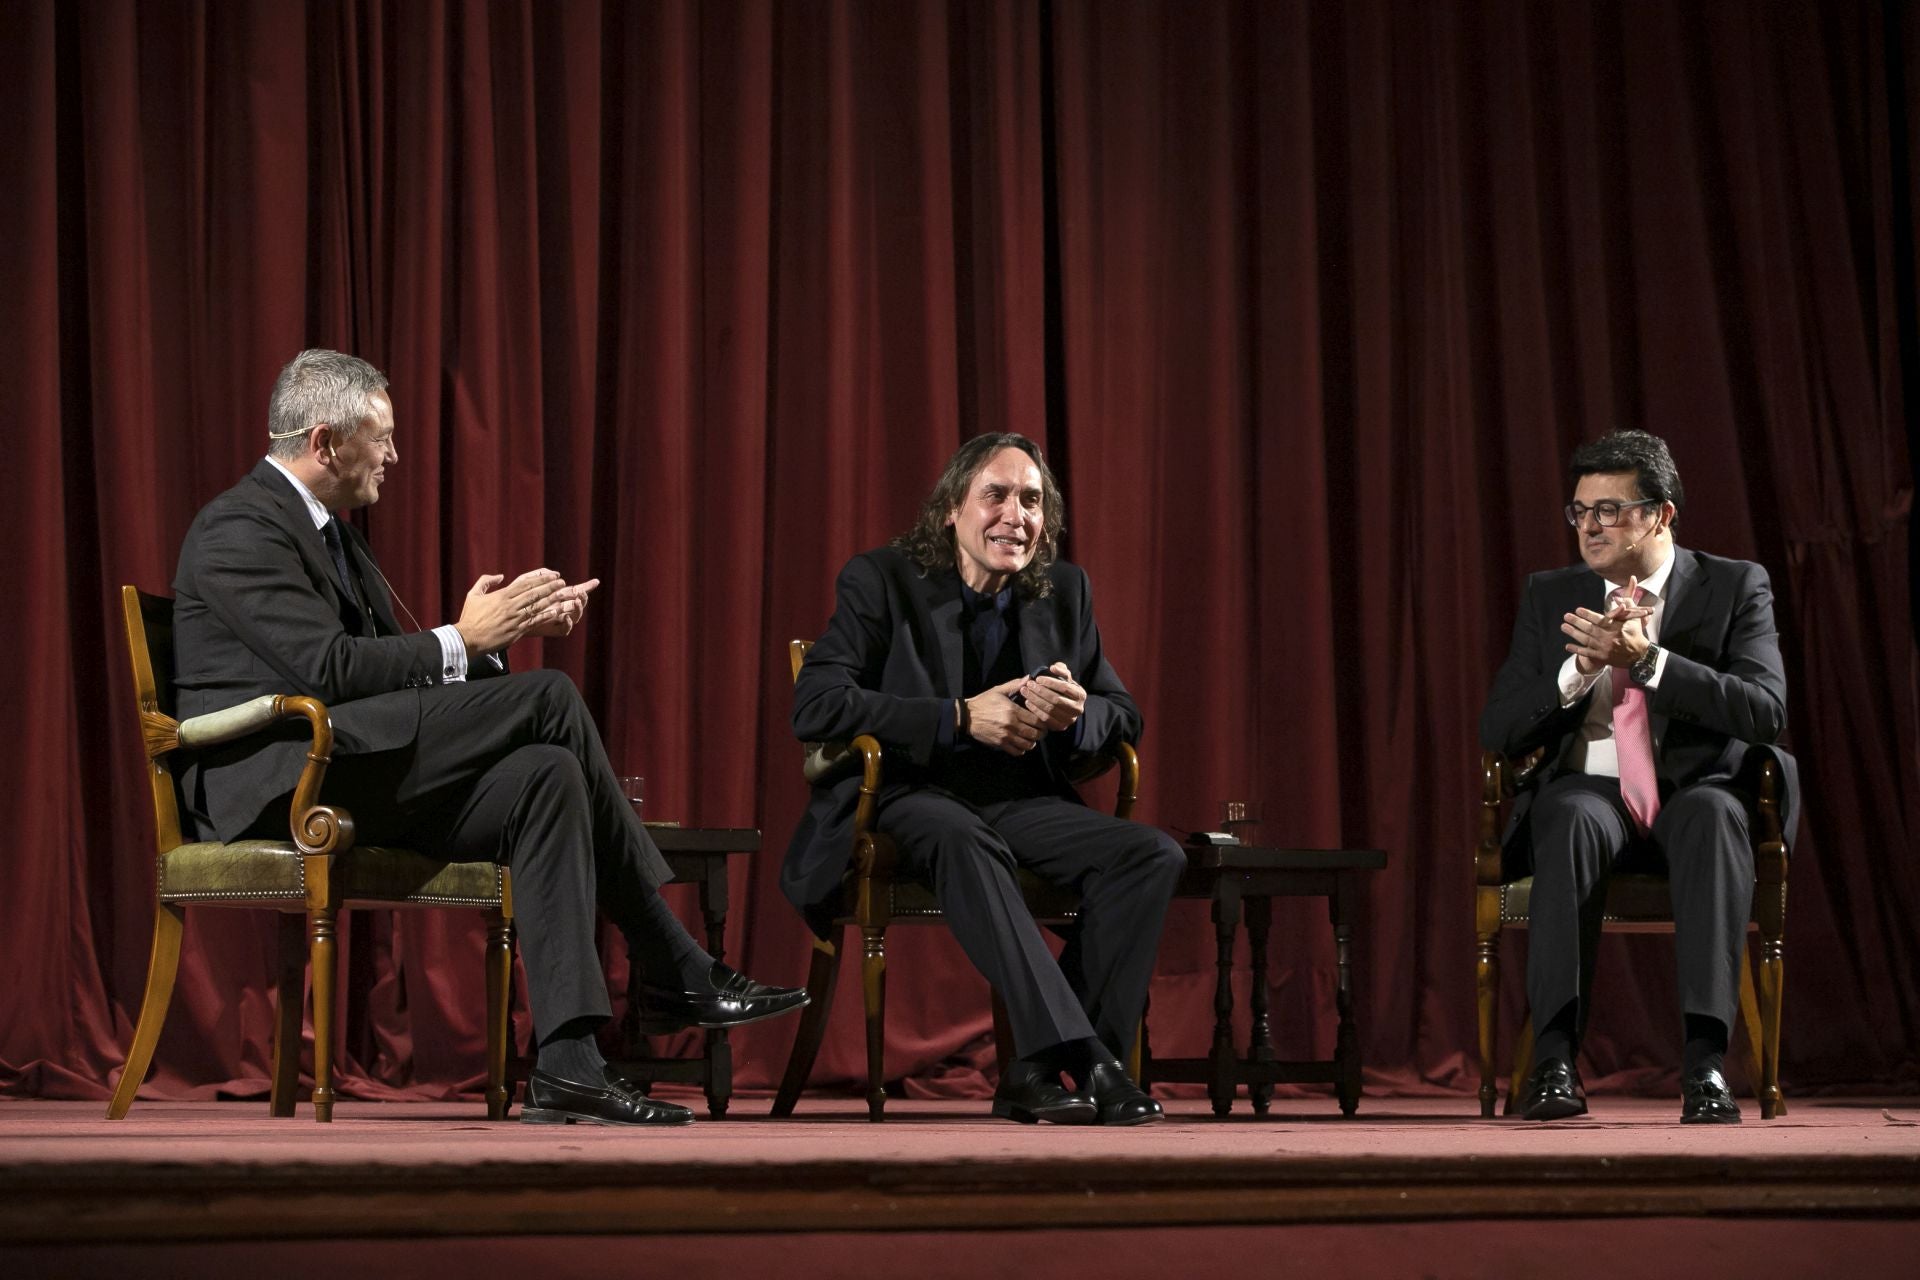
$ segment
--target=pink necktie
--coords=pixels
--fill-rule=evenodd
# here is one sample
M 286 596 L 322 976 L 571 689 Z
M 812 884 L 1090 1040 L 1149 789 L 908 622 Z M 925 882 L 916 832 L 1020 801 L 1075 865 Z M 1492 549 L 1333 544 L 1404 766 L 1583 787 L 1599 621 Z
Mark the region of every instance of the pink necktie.
M 1614 667 L 1610 673 L 1612 722 L 1620 786 L 1624 802 L 1640 834 L 1648 833 L 1660 807 L 1654 762 L 1646 691 L 1631 679 L 1626 667 Z M 1637 604 L 1643 595 L 1641 588 L 1635 588 L 1632 601 Z M 1616 593 L 1616 599 L 1625 600 L 1625 591 Z

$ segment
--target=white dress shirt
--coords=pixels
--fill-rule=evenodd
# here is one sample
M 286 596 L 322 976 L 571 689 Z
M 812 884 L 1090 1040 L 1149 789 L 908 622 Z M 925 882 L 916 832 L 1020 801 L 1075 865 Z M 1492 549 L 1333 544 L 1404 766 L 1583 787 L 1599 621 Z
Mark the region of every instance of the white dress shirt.
M 1566 760 L 1570 770 L 1617 778 L 1618 766 L 1612 726 L 1611 667 L 1604 667 L 1590 676 L 1579 671 L 1575 655 L 1569 654 L 1558 676 L 1562 707 L 1571 707 L 1591 691 L 1593 696 Z M 1652 607 L 1652 614 L 1641 622 L 1650 641 L 1657 643 L 1668 596 L 1666 589 L 1674 563 L 1671 545 L 1666 560 L 1653 573 L 1638 583 L 1643 593 L 1640 604 Z M 1653 677 L 1641 686 L 1650 691 L 1658 686 L 1668 656 L 1664 648 L 1657 652 Z M 1625 590 L 1625 582 L 1606 581 L 1610 593 Z

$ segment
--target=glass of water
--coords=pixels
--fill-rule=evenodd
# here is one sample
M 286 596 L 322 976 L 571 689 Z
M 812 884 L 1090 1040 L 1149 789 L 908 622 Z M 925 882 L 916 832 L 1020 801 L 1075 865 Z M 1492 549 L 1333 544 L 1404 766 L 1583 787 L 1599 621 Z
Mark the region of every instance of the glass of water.
M 623 776 L 618 779 L 622 795 L 631 803 L 637 816 L 641 816 L 645 795 L 645 779 L 641 776 Z

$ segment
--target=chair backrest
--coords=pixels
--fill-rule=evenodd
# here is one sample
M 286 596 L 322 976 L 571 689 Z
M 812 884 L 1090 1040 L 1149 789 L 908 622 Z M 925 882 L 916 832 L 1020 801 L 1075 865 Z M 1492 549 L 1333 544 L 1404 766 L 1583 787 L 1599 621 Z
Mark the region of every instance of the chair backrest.
M 178 724 L 170 715 L 173 705 L 173 599 L 144 593 L 131 585 L 122 586 L 123 613 L 133 677 L 136 719 L 141 736 L 154 810 L 157 849 L 163 853 L 182 843 L 177 791 L 169 757 L 178 744 Z
M 794 639 L 789 642 L 789 653 L 792 676 L 796 682 L 806 656 L 815 641 L 800 639 Z

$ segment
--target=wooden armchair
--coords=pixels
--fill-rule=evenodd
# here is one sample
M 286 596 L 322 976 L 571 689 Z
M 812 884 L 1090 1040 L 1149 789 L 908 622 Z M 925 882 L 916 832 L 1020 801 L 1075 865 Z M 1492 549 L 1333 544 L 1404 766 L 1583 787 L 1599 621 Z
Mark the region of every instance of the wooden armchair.
M 1758 770 L 1758 819 L 1752 832 L 1756 877 L 1750 930 L 1760 933 L 1760 990 L 1757 997 L 1751 968 L 1743 959 L 1741 975 L 1741 1019 L 1750 1056 L 1749 1071 L 1764 1119 L 1786 1114 L 1787 1109 L 1777 1081 L 1784 973 L 1783 943 L 1787 857 L 1781 822 L 1778 765 L 1766 757 Z M 1482 753 L 1482 793 L 1476 854 L 1475 924 L 1481 1114 L 1494 1115 L 1500 931 L 1504 928 L 1525 928 L 1529 925 L 1532 876 L 1503 879 L 1501 841 L 1507 804 L 1543 761 L 1543 751 L 1516 762 L 1491 751 Z M 1609 878 L 1603 928 L 1610 932 L 1672 932 L 1670 885 L 1664 875 L 1621 873 Z M 1532 1068 L 1533 1026 L 1529 1015 L 1516 1040 L 1504 1115 L 1513 1113 L 1523 1081 Z
M 863 734 L 849 743 L 809 744 L 804 771 L 810 783 L 857 762 L 861 772 L 860 797 L 854 825 L 852 860 L 844 882 L 842 913 L 834 920 L 832 936 L 815 939 L 807 986 L 810 997 L 771 1113 L 778 1118 L 791 1115 L 815 1063 L 831 1010 L 846 926 L 858 926 L 863 941 L 862 985 L 865 1008 L 869 1120 L 884 1121 L 884 1049 L 886 961 L 885 934 L 890 924 L 941 923 L 943 916 L 931 888 L 919 882 L 895 878 L 896 847 L 890 838 L 876 830 L 875 821 L 884 768 L 883 749 L 877 738 Z M 1041 923 L 1069 923 L 1078 912 L 1078 896 L 1021 870 L 1018 877 L 1029 909 Z M 1122 743 L 1117 756 L 1093 757 L 1075 781 L 1087 781 L 1118 765 L 1120 773 L 1115 813 L 1127 818 L 1138 796 L 1139 762 L 1135 748 Z M 1010 1054 L 1011 1032 L 1003 1002 L 997 990 L 991 995 L 998 1067 L 1004 1074 Z M 812 641 L 794 640 L 789 643 L 790 664 L 796 680 Z
M 186 904 L 267 909 L 282 913 L 270 1108 L 274 1116 L 292 1116 L 299 1074 L 305 967 L 311 957 L 314 1040 L 314 1117 L 330 1122 L 334 1097 L 332 1078 L 337 918 L 346 905 L 477 907 L 487 913 L 486 976 L 488 1000 L 487 1108 L 489 1119 L 505 1119 L 508 1103 L 506 1087 L 507 1007 L 512 961 L 512 898 L 507 869 L 488 863 L 447 863 L 401 848 L 354 847 L 353 819 L 345 809 L 319 803 L 333 742 L 329 710 L 316 699 L 275 694 L 181 723 L 172 719 L 172 600 L 124 586 L 122 599 L 147 776 L 151 786 L 158 856 L 155 931 L 146 989 L 132 1045 L 107 1113 L 110 1119 L 124 1118 L 148 1069 L 169 1006 L 177 970 Z M 304 718 L 312 728 L 312 746 L 296 787 L 290 815 L 290 839 L 191 843 L 182 840 L 172 753 L 231 741 L 292 718 Z

